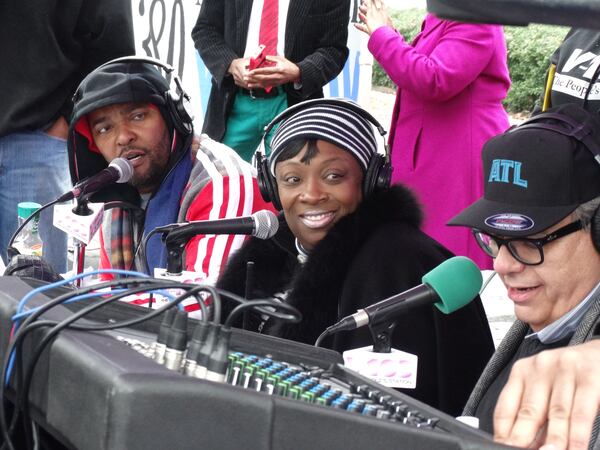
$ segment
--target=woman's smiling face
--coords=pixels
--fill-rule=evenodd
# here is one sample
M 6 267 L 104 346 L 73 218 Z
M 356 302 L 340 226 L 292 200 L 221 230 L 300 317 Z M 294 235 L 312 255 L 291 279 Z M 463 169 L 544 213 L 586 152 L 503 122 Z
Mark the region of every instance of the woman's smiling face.
M 327 141 L 316 140 L 317 153 L 307 160 L 302 161 L 311 142 L 307 143 L 294 158 L 275 163 L 275 172 L 279 196 L 287 224 L 304 248 L 311 250 L 342 217 L 355 211 L 362 200 L 363 171 L 352 154 Z

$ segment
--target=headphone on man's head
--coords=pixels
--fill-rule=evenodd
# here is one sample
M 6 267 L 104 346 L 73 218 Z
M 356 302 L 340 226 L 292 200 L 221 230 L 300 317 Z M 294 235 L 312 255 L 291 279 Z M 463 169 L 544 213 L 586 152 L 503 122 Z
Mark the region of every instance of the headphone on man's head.
M 77 88 L 73 97 L 73 102 L 76 102 L 81 97 L 81 87 L 85 80 L 100 70 L 112 64 L 127 62 L 136 62 L 150 64 L 162 69 L 168 74 L 172 74 L 172 80 L 175 84 L 175 90 L 170 89 L 162 94 L 165 101 L 166 108 L 169 114 L 174 126 L 182 135 L 186 136 L 192 134 L 193 130 L 193 117 L 189 105 L 190 97 L 184 90 L 180 79 L 172 66 L 154 58 L 137 56 L 126 56 L 111 60 L 99 66 L 87 75 Z
M 262 140 L 255 153 L 254 160 L 257 173 L 257 182 L 263 199 L 268 202 L 272 202 L 276 209 L 281 210 L 282 208 L 277 189 L 277 183 L 275 177 L 270 173 L 268 161 L 266 154 L 266 144 L 265 139 L 269 132 L 278 124 L 300 111 L 309 107 L 323 105 L 330 105 L 345 108 L 355 113 L 376 127 L 384 142 L 383 149 L 385 153 L 377 153 L 370 158 L 363 182 L 363 194 L 365 198 L 375 192 L 388 188 L 391 181 L 392 167 L 389 161 L 389 152 L 385 137 L 386 131 L 372 115 L 357 104 L 343 99 L 324 98 L 304 101 L 288 108 L 275 117 L 264 129 Z
M 532 117 L 516 127 L 515 129 L 534 128 L 547 130 L 559 133 L 566 136 L 571 137 L 582 143 L 586 149 L 590 152 L 598 164 L 600 170 L 600 143 L 594 140 L 593 136 L 594 130 L 589 124 L 581 122 L 571 117 L 564 114 L 551 112 L 544 112 L 540 114 Z M 594 213 L 590 223 L 590 231 L 593 244 L 597 251 L 600 252 L 600 207 L 598 207 Z M 562 127 L 554 124 L 543 122 L 548 119 L 552 119 L 567 125 L 567 127 Z M 600 129 L 596 131 L 600 133 Z

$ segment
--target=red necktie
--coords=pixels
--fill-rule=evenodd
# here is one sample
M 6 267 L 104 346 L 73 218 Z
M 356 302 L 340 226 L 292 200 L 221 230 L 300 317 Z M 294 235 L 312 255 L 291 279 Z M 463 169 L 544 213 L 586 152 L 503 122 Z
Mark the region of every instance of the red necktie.
M 265 55 L 277 55 L 278 21 L 278 0 L 264 0 L 259 33 L 259 44 L 265 45 Z

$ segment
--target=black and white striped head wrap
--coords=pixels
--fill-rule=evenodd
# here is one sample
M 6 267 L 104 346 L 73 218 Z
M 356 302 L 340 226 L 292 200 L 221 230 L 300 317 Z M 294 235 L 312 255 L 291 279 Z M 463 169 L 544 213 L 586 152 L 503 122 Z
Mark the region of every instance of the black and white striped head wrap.
M 274 134 L 270 144 L 271 152 L 269 158 L 269 171 L 275 177 L 275 167 L 278 158 L 289 142 L 296 139 L 311 139 L 327 141 L 351 153 L 356 159 L 362 169 L 366 172 L 370 160 L 377 152 L 377 144 L 372 124 L 356 112 L 339 104 L 323 103 L 316 102 L 314 105 L 303 108 L 282 122 Z M 353 103 L 346 100 L 340 100 L 339 102 Z

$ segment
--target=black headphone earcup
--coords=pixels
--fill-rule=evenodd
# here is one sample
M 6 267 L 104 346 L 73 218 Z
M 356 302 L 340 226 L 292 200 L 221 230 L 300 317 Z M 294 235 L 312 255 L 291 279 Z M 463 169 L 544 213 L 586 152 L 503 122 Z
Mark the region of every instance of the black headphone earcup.
M 271 202 L 277 210 L 282 210 L 281 204 L 278 195 L 276 182 L 269 172 L 268 164 L 268 160 L 262 157 L 262 154 L 258 153 L 256 155 L 257 182 L 262 198 L 267 202 Z
M 598 207 L 594 213 L 590 225 L 590 229 L 592 241 L 595 248 L 600 253 L 600 207 Z
M 363 183 L 363 194 L 365 198 L 374 193 L 386 189 L 390 185 L 392 169 L 391 165 L 386 160 L 382 154 L 376 154 L 371 159 L 368 166 Z
M 167 91 L 164 95 L 166 106 L 175 127 L 179 132 L 185 136 L 190 135 L 193 131 L 193 120 L 186 108 L 184 104 L 185 99 L 183 95 L 173 94 L 171 91 Z
M 382 190 L 386 189 L 390 187 L 391 183 L 393 168 L 390 162 L 385 161 L 381 167 L 378 173 L 376 188 L 378 190 Z

